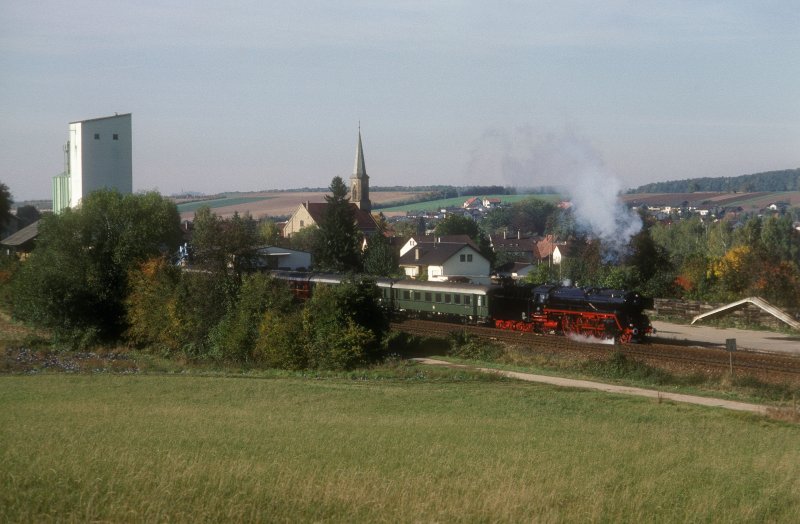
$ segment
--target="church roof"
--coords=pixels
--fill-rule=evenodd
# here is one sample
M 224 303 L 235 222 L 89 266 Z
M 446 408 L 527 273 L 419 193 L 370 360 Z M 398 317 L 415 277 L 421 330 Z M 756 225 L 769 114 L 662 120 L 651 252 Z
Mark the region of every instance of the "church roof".
M 354 203 L 350 203 L 350 205 L 353 209 L 355 218 L 357 225 L 362 232 L 371 232 L 377 229 L 377 225 L 371 214 L 367 211 L 358 208 Z M 311 202 L 303 204 L 306 208 L 316 224 L 320 224 L 324 218 L 327 202 Z

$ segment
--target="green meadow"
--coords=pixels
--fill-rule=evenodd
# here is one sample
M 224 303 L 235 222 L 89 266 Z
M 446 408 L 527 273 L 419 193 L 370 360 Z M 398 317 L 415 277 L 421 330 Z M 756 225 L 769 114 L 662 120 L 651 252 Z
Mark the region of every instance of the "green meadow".
M 421 367 L 403 376 L 356 379 L 268 374 L 255 378 L 177 374 L 142 375 L 80 374 L 0 375 L 0 522 L 90 521 L 354 521 L 431 522 L 451 521 L 796 522 L 800 513 L 800 426 L 745 414 L 594 392 L 556 388 Z
M 374 211 L 389 212 L 426 211 L 432 212 L 449 207 L 460 207 L 471 197 L 467 196 L 435 200 L 395 206 L 377 209 Z M 523 194 L 519 195 L 486 195 L 480 198 L 497 198 L 507 205 L 526 200 L 541 200 L 556 203 L 562 198 L 558 195 L 548 194 L 540 195 Z
M 202 200 L 183 203 L 177 205 L 179 213 L 196 211 L 201 207 L 206 206 L 212 209 L 223 207 L 257 202 L 274 198 L 270 196 L 244 197 L 229 197 L 225 197 L 209 200 Z

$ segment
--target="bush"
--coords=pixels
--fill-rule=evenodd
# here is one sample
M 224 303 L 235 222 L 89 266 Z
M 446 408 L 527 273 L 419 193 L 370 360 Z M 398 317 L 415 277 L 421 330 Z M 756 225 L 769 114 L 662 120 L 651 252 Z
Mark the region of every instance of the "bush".
M 497 344 L 481 339 L 464 331 L 455 331 L 450 333 L 449 341 L 450 345 L 449 355 L 466 359 L 485 361 L 492 361 L 499 357 L 503 352 L 502 347 Z
M 348 369 L 378 360 L 382 353 L 382 339 L 388 329 L 388 320 L 385 313 L 378 303 L 378 291 L 374 283 L 367 281 L 345 282 L 335 287 L 319 286 L 315 289 L 312 299 L 307 302 L 303 312 L 303 329 L 308 344 L 309 366 L 314 368 L 331 369 Z
M 255 343 L 254 350 L 254 358 L 267 367 L 294 370 L 309 368 L 309 360 L 307 340 L 303 329 L 302 316 L 300 312 L 283 313 L 270 310 L 264 313 L 258 326 L 258 338 Z
M 277 314 L 290 311 L 292 304 L 292 296 L 285 283 L 264 274 L 253 274 L 244 276 L 237 294 L 230 298 L 225 314 L 209 333 L 209 342 L 211 355 L 222 360 L 241 363 L 256 363 L 260 359 L 256 350 L 256 343 L 260 336 L 260 320 L 268 311 Z
M 162 260 L 144 262 L 130 277 L 131 287 L 126 303 L 129 327 L 126 333 L 129 340 L 140 346 L 150 345 L 166 354 L 181 354 L 194 358 L 204 358 L 213 357 L 208 341 L 210 332 L 223 316 L 236 293 L 238 287 L 235 277 L 223 273 L 201 272 L 184 272 Z

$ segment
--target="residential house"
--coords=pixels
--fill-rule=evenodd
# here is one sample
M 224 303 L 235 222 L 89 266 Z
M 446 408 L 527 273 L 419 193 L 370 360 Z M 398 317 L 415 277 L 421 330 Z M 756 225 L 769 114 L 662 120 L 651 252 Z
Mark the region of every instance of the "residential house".
M 480 252 L 476 245 L 465 235 L 457 235 L 449 237 L 437 237 L 433 238 L 425 237 L 419 241 L 413 238 L 406 243 L 401 250 L 399 265 L 407 277 L 419 279 L 423 277 L 429 281 L 436 281 L 440 282 L 451 281 L 469 282 L 485 284 L 490 283 L 490 262 Z

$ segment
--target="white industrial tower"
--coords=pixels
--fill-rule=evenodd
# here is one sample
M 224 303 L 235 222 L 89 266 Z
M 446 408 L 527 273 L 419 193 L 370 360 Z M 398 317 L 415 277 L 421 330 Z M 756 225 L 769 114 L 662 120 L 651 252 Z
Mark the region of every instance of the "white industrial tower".
M 64 148 L 65 158 L 65 172 L 53 178 L 53 212 L 59 213 L 68 207 L 76 208 L 83 198 L 94 191 L 106 188 L 116 190 L 124 194 L 130 194 L 132 190 L 132 136 L 131 113 L 74 122 L 69 123 L 69 138 Z

